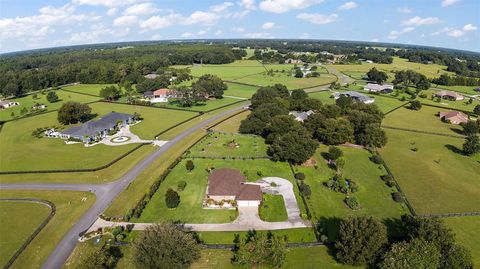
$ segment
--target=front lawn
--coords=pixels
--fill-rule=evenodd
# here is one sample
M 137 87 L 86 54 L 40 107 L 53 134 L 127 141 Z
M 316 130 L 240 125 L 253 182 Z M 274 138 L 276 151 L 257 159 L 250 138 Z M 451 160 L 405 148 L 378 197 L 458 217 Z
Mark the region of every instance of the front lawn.
M 95 198 L 93 194 L 84 192 L 64 191 L 41 191 L 19 190 L 0 190 L 0 197 L 5 198 L 35 198 L 48 200 L 55 204 L 56 208 L 56 214 L 35 238 L 16 260 L 10 268 L 14 269 L 29 268 L 40 268 L 51 253 L 64 236 L 77 222 L 80 217 L 93 205 Z M 25 211 L 16 210 L 10 217 L 20 220 L 22 225 L 30 225 L 29 221 L 36 222 L 32 216 L 36 216 L 36 212 L 29 212 L 26 214 L 20 214 Z M 17 231 L 21 231 L 18 225 L 14 229 L 8 230 L 11 234 L 13 230 L 16 237 Z M 2 232 L 2 242 L 5 234 Z
M 288 217 L 285 206 L 283 196 L 279 195 L 263 194 L 263 200 L 259 209 L 259 214 L 260 218 L 264 221 L 270 222 L 287 221 Z
M 8 261 L 27 239 L 47 217 L 50 213 L 50 208 L 43 204 L 33 202 L 15 201 L 0 201 L 0 249 L 3 249 L 0 253 L 0 266 L 4 266 Z M 24 221 L 26 216 L 28 216 L 28 221 Z
M 395 130 L 385 129 L 388 139 L 387 145 L 380 150 L 385 161 L 418 214 L 426 214 L 480 211 L 478 200 L 480 196 L 480 183 L 478 179 L 480 174 L 480 154 L 470 157 L 462 155 L 459 151 L 465 141 L 462 139 L 445 137 Z
M 215 157 L 219 158 L 224 157 L 267 157 L 267 146 L 265 143 L 263 138 L 259 136 L 235 134 L 225 134 L 214 132 L 212 132 L 190 149 L 186 156 L 199 157 Z
M 193 160 L 195 167 L 192 172 L 187 172 L 185 166 L 186 160 L 182 160 L 171 172 L 160 186 L 159 190 L 155 194 L 147 205 L 140 218 L 135 220 L 137 222 L 154 222 L 164 220 L 178 220 L 188 223 L 223 223 L 230 222 L 236 218 L 236 212 L 233 210 L 222 210 L 202 209 L 202 203 L 205 196 L 208 179 L 208 175 L 207 168 L 229 168 L 238 169 L 247 177 L 247 181 L 255 181 L 264 177 L 272 176 L 276 176 L 291 180 L 293 179 L 288 164 L 280 162 L 273 162 L 269 160 L 226 160 L 218 159 L 214 160 L 197 159 Z M 165 204 L 165 193 L 168 188 L 177 189 L 177 185 L 179 181 L 186 181 L 187 185 L 185 189 L 179 193 L 181 202 L 177 208 L 173 209 L 168 209 Z M 303 205 L 298 194 L 298 188 L 293 189 L 297 196 L 297 201 L 302 212 L 304 212 Z

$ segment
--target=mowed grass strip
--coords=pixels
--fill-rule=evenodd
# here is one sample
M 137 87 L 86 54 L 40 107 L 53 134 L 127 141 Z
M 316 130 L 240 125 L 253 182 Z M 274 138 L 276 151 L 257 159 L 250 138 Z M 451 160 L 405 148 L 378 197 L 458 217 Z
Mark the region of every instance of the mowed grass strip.
M 443 218 L 443 220 L 447 227 L 453 230 L 455 234 L 456 242 L 470 250 L 473 260 L 474 264 L 474 268 L 480 267 L 480 244 L 477 242 L 480 242 L 480 235 L 478 232 L 480 225 L 480 216 L 464 216 L 460 217 Z
M 46 93 L 49 91 L 45 91 L 45 94 L 39 93 L 41 92 L 36 93 L 37 98 L 33 98 L 33 94 L 18 98 L 13 99 L 9 99 L 9 101 L 19 102 L 20 105 L 8 108 L 0 111 L 0 121 L 12 120 L 23 115 L 19 112 L 25 107 L 30 113 L 30 111 L 33 105 L 37 103 L 47 105 L 46 109 L 42 111 L 50 111 L 58 109 L 62 106 L 63 103 L 70 101 L 82 103 L 88 103 L 96 101 L 100 99 L 96 97 L 75 93 L 68 92 L 60 90 L 56 90 L 55 93 L 59 96 L 59 101 L 51 103 L 46 100 Z M 14 114 L 12 118 L 12 113 Z
M 316 242 L 316 238 L 314 232 L 312 228 L 293 228 L 295 229 L 275 230 L 269 232 L 281 237 L 286 238 L 289 243 L 299 243 Z M 206 244 L 233 244 L 234 239 L 237 233 L 243 239 L 248 232 L 242 231 L 238 232 L 198 232 L 199 237 L 202 242 Z M 260 231 L 255 231 L 259 234 L 266 234 L 270 231 Z
M 331 83 L 337 80 L 336 76 L 328 74 L 321 74 L 320 77 L 300 78 L 295 78 L 289 72 L 283 73 L 275 73 L 272 75 L 267 75 L 265 71 L 265 73 L 257 74 L 237 79 L 234 80 L 237 82 L 260 86 L 267 86 L 277 84 L 284 84 L 290 90 L 305 88 L 311 87 L 319 85 L 326 85 Z
M 108 86 L 112 86 L 113 85 L 118 86 L 115 84 L 77 84 L 79 85 L 66 86 L 61 88 L 69 91 L 76 92 L 81 94 L 85 94 L 99 96 L 100 90 Z
M 47 217 L 50 213 L 51 209 L 46 205 L 38 203 L 25 201 L 16 201 L 0 200 L 0 249 L 3 249 L 0 253 L 0 266 L 4 266 L 24 243 L 27 239 L 32 234 Z M 28 221 L 24 221 L 26 216 L 28 216 Z
M 235 134 L 209 133 L 207 136 L 190 149 L 187 156 L 198 157 L 251 157 L 267 157 L 267 146 L 265 143 L 263 138 L 258 136 Z
M 37 128 L 58 125 L 57 113 L 49 113 L 6 123 L 3 127 L 0 136 L 0 142 L 2 149 L 0 167 L 0 171 L 21 171 L 63 169 L 76 169 L 93 168 L 104 165 L 137 146 L 137 144 L 132 144 L 121 146 L 112 146 L 98 145 L 86 148 L 81 144 L 66 145 L 61 139 L 49 138 L 35 138 L 30 134 Z M 91 104 L 92 112 L 101 116 L 113 111 L 133 114 L 137 111 L 145 119 L 140 123 L 131 127 L 131 131 L 144 139 L 151 139 L 159 132 L 196 115 L 196 113 L 137 106 L 107 103 L 101 103 Z
M 414 130 L 430 132 L 451 135 L 462 136 L 462 128 L 458 125 L 450 124 L 442 121 L 437 114 L 441 111 L 449 111 L 438 108 L 426 106 L 422 106 L 420 110 L 416 111 L 403 107 L 398 109 L 393 112 L 388 114 L 383 121 L 382 125 L 391 127 L 404 128 Z M 413 134 L 405 133 L 406 137 Z
M 259 215 L 262 220 L 269 222 L 286 221 L 288 217 L 285 206 L 283 196 L 279 195 L 263 194 L 263 200 L 259 209 Z
M 136 222 L 153 222 L 165 220 L 180 220 L 187 223 L 219 223 L 230 222 L 236 218 L 236 212 L 232 210 L 220 210 L 202 209 L 202 203 L 206 193 L 206 189 L 208 181 L 208 168 L 227 168 L 238 169 L 247 177 L 247 181 L 255 181 L 263 177 L 276 176 L 292 180 L 292 175 L 288 164 L 280 162 L 273 162 L 269 160 L 216 160 L 194 159 L 195 168 L 192 172 L 188 172 L 185 167 L 186 160 L 182 160 L 170 173 L 160 186 L 157 192 L 152 198 L 144 210 L 142 215 Z M 175 209 L 167 209 L 165 202 L 165 193 L 168 188 L 176 189 L 179 181 L 186 181 L 187 185 L 184 191 L 179 192 L 181 201 L 179 206 Z M 302 212 L 304 212 L 304 207 L 298 194 L 298 190 L 295 186 L 294 191 L 297 197 L 297 201 Z
M 243 85 L 234 83 L 226 83 L 228 88 L 227 89 L 224 93 L 224 96 L 231 96 L 243 98 L 251 98 L 254 93 L 258 90 L 258 87 L 252 86 Z
M 405 131 L 385 129 L 388 139 L 387 145 L 379 150 L 383 158 L 391 170 L 400 186 L 418 214 L 436 214 L 458 212 L 480 211 L 478 200 L 480 196 L 480 181 L 478 175 L 480 175 L 480 153 L 472 157 L 465 156 L 458 152 L 465 140 L 462 139 L 407 132 Z
M 93 194 L 84 192 L 62 191 L 41 191 L 19 190 L 0 190 L 0 197 L 4 198 L 8 197 L 23 198 L 34 198 L 48 200 L 55 204 L 56 208 L 56 214 L 15 261 L 11 268 L 15 269 L 32 268 L 40 268 L 45 261 L 63 237 L 86 211 L 89 208 L 93 205 L 95 198 Z M 22 225 L 31 225 L 26 222 L 35 221 L 30 219 L 31 214 L 22 214 L 23 211 L 15 210 L 9 218 L 14 218 L 20 220 L 20 226 L 10 229 L 8 233 L 15 233 L 20 230 Z

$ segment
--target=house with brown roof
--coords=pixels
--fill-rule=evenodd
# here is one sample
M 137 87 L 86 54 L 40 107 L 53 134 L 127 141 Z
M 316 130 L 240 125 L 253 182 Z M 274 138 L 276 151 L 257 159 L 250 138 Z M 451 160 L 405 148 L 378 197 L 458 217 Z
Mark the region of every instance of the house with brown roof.
M 444 112 L 439 112 L 439 116 L 443 121 L 448 122 L 452 124 L 456 124 L 467 123 L 469 120 L 469 116 L 464 113 L 457 111 L 448 111 Z
M 458 93 L 451 91 L 446 90 L 442 90 L 438 92 L 433 94 L 433 96 L 448 100 L 457 101 L 464 100 L 464 96 Z
M 208 177 L 207 194 L 207 198 L 211 199 L 217 202 L 235 200 L 238 206 L 258 206 L 262 200 L 262 192 L 259 185 L 251 184 L 246 183 L 246 178 L 239 170 L 227 168 L 223 168 L 219 169 L 215 169 Z

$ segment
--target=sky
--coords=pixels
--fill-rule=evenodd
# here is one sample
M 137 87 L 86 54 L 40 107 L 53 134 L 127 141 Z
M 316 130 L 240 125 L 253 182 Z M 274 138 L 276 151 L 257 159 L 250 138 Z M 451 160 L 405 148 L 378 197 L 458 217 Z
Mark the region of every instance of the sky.
M 51 0 L 47 1 L 33 0 L 0 0 L 0 53 L 50 47 L 111 42 L 154 40 L 226 38 L 279 38 L 344 40 L 367 41 L 425 45 L 474 51 L 480 52 L 480 0 L 340 0 L 238 0 L 224 1 L 202 0 Z

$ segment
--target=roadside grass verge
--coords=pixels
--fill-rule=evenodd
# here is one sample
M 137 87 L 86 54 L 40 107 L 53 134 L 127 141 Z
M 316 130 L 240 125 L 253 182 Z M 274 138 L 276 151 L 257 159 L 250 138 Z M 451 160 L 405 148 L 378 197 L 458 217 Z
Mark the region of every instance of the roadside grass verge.
M 3 249 L 0 253 L 0 266 L 4 266 L 27 239 L 44 220 L 50 213 L 51 209 L 46 205 L 38 203 L 25 201 L 10 201 L 0 201 L 0 249 Z M 28 216 L 28 221 L 25 221 L 25 216 Z
M 212 130 L 220 132 L 238 133 L 241 121 L 245 119 L 251 112 L 250 111 L 246 111 L 244 112 L 239 114 L 227 120 L 212 128 Z
M 226 134 L 213 132 L 210 133 L 187 152 L 186 156 L 191 157 L 263 157 L 267 157 L 267 146 L 262 137 L 258 136 L 235 134 Z
M 379 151 L 395 177 L 398 183 L 418 214 L 430 214 L 480 211 L 478 200 L 480 196 L 480 182 L 477 177 L 480 173 L 480 154 L 470 157 L 462 155 L 460 152 L 464 139 L 445 137 L 395 130 L 385 129 L 388 139 L 387 145 Z
M 0 197 L 5 198 L 35 198 L 48 200 L 55 204 L 56 208 L 56 214 L 35 238 L 20 256 L 16 259 L 11 268 L 40 268 L 45 261 L 68 230 L 75 225 L 78 220 L 93 204 L 96 197 L 92 194 L 84 192 L 62 191 L 42 191 L 20 190 L 0 190 Z M 22 215 L 17 218 L 23 218 L 22 223 L 25 222 L 26 215 Z M 9 232 L 17 231 L 18 227 L 13 230 Z M 20 211 L 16 211 L 15 214 L 20 214 Z M 87 198 L 83 201 L 81 200 Z
M 287 221 L 288 217 L 284 203 L 284 200 L 282 195 L 263 194 L 263 200 L 259 209 L 259 215 L 262 220 L 268 222 Z

